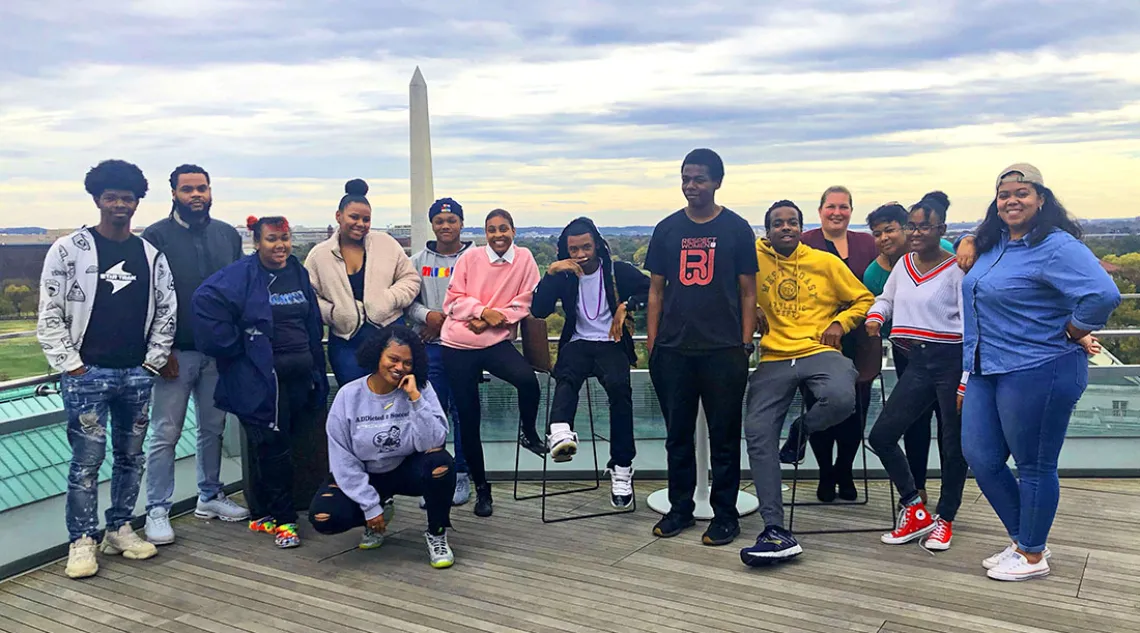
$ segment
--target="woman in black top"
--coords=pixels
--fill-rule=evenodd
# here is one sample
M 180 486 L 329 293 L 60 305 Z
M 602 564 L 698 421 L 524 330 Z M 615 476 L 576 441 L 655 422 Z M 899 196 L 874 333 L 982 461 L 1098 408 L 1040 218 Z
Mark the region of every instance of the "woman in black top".
M 238 416 L 249 442 L 247 496 L 254 519 L 249 525 L 252 531 L 274 534 L 277 547 L 287 548 L 299 546 L 292 490 L 293 474 L 292 437 L 296 432 L 314 423 L 316 410 L 325 403 L 329 390 L 321 341 L 322 327 L 317 299 L 304 268 L 292 254 L 291 234 L 287 220 L 281 217 L 249 218 L 247 224 L 255 240 L 256 252 L 213 274 L 193 295 L 195 337 L 203 353 L 218 358 L 219 380 L 215 395 L 217 406 Z

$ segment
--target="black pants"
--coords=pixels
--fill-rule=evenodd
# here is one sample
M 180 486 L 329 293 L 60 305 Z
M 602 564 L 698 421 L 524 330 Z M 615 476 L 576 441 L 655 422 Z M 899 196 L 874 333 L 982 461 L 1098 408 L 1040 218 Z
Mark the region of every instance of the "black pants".
M 699 403 L 704 406 L 709 431 L 711 470 L 711 503 L 716 519 L 737 520 L 736 503 L 740 481 L 742 412 L 744 395 L 748 379 L 748 355 L 743 347 L 692 354 L 666 348 L 654 347 L 649 363 L 650 376 L 659 400 L 667 431 L 666 441 L 669 497 L 672 512 L 691 517 L 695 507 L 693 496 L 695 491 L 698 467 L 705 467 L 696 465 L 694 440 Z
M 932 430 L 930 420 L 932 415 L 936 417 L 939 439 L 942 432 L 942 416 L 936 402 L 932 402 L 925 413 L 920 414 L 918 421 L 903 435 L 903 445 L 915 485 L 918 490 L 925 490 L 926 486 L 928 463 L 932 434 Z M 892 351 L 897 378 L 901 378 L 909 363 L 908 351 L 895 344 Z
M 841 483 L 853 483 L 853 468 L 863 437 L 871 396 L 872 386 L 870 382 L 856 383 L 855 389 L 857 407 L 851 416 L 834 426 L 812 434 L 808 438 L 820 471 L 820 480 Z M 810 409 L 815 400 L 809 390 L 801 388 L 801 392 L 806 408 Z
M 423 497 L 426 505 L 429 533 L 436 534 L 451 526 L 450 512 L 456 479 L 453 458 L 445 449 L 428 453 L 416 453 L 407 457 L 393 470 L 386 473 L 369 475 L 369 483 L 377 492 L 382 501 L 389 499 L 395 495 Z M 309 512 L 309 520 L 314 529 L 323 534 L 337 534 L 365 525 L 366 521 L 362 508 L 339 488 L 333 475 L 329 474 L 311 502 Z M 435 474 L 435 470 L 442 467 L 447 468 L 443 474 Z
M 247 496 L 251 514 L 255 518 L 270 516 L 279 524 L 295 523 L 297 518 L 292 495 L 294 468 L 291 444 L 294 431 L 314 422 L 315 414 L 310 402 L 313 388 L 311 376 L 307 369 L 303 372 L 284 375 L 278 373 L 277 430 L 241 419 L 252 454 L 247 455 L 249 475 L 247 486 L 252 494 Z
M 479 387 L 484 370 L 512 385 L 517 389 L 520 420 L 525 429 L 535 429 L 540 397 L 540 388 L 533 369 L 509 341 L 503 341 L 491 347 L 477 350 L 457 349 L 444 346 L 442 350 L 444 366 L 451 389 L 452 398 L 457 411 L 461 428 L 461 442 L 471 476 L 477 486 L 486 483 L 486 472 L 480 432 L 481 422 Z
M 911 345 L 908 369 L 898 381 L 869 436 L 869 441 L 891 478 L 904 502 L 914 498 L 917 491 L 906 456 L 898 443 L 909 428 L 919 422 L 932 402 L 936 402 L 942 413 L 942 484 L 937 513 L 947 521 L 953 521 L 960 506 L 967 473 L 967 467 L 961 447 L 961 422 L 956 403 L 957 391 L 961 377 L 962 343 L 946 344 L 922 342 Z
M 583 382 L 592 376 L 597 378 L 607 394 L 610 411 L 610 468 L 615 466 L 630 467 L 635 454 L 633 427 L 632 395 L 629 359 L 622 343 L 579 340 L 570 342 L 560 347 L 553 373 L 556 382 L 550 419 L 551 423 L 569 423 L 572 429 Z

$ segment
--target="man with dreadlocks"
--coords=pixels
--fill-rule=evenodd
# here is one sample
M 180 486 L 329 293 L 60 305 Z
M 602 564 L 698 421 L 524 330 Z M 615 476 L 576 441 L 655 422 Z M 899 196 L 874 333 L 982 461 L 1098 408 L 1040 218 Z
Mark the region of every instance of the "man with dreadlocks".
M 581 385 L 591 376 L 596 377 L 606 391 L 610 406 L 610 445 L 611 503 L 616 508 L 628 508 L 633 501 L 632 462 L 635 455 L 630 374 L 630 366 L 636 362 L 631 323 L 627 322 L 628 313 L 646 303 L 650 280 L 631 264 L 612 260 L 608 244 L 590 219 L 581 217 L 572 221 L 562 232 L 558 241 L 558 261 L 551 265 L 535 290 L 531 310 L 536 318 L 545 318 L 554 312 L 556 304 L 560 299 L 566 319 L 559 342 L 558 355 L 553 372 L 556 383 L 547 441 L 549 450 L 555 462 L 569 461 L 577 451 L 577 434 L 572 430 Z

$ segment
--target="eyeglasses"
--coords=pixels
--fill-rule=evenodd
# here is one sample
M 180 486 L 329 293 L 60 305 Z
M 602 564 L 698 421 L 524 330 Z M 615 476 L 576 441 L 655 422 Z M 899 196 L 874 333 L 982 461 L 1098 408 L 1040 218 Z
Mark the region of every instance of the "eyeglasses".
M 937 225 L 926 224 L 916 225 L 912 223 L 908 223 L 903 228 L 904 232 L 911 233 L 917 233 L 928 234 L 934 229 L 940 228 L 945 226 L 945 224 L 935 224 Z

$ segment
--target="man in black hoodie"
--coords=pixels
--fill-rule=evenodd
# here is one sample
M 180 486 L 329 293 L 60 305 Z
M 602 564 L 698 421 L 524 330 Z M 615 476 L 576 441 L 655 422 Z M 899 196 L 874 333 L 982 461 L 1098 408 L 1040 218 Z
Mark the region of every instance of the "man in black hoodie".
M 561 300 L 566 321 L 559 341 L 558 356 L 553 372 L 556 382 L 547 443 L 554 462 L 569 461 L 577 451 L 577 435 L 572 429 L 582 383 L 594 375 L 605 389 L 610 405 L 610 444 L 611 504 L 617 508 L 629 507 L 633 500 L 632 461 L 635 456 L 630 369 L 637 359 L 631 334 L 632 326 L 627 320 L 628 313 L 645 305 L 649 288 L 649 278 L 627 262 L 612 261 L 608 245 L 590 219 L 581 217 L 572 221 L 561 233 L 558 243 L 558 261 L 551 265 L 535 290 L 531 310 L 536 318 L 545 318 L 554 312 L 556 303 Z

